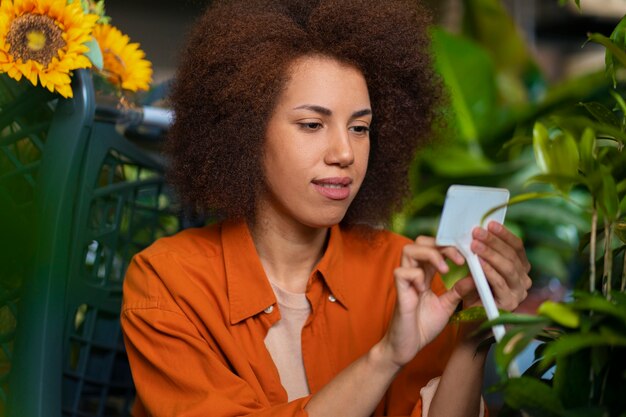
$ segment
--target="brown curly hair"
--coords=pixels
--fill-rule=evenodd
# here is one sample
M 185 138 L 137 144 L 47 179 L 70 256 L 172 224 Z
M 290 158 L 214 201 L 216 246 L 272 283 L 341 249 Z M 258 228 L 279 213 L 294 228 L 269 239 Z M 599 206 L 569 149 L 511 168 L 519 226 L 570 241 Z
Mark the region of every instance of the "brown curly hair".
M 355 66 L 362 72 L 368 85 L 374 118 L 370 135 L 371 147 L 368 170 L 362 186 L 341 224 L 379 224 L 388 220 L 393 210 L 398 209 L 408 193 L 408 169 L 417 147 L 431 135 L 442 94 L 441 84 L 432 67 L 428 29 L 431 15 L 412 0 L 236 0 L 213 2 L 193 28 L 175 79 L 171 99 L 175 117 L 166 146 L 170 162 L 169 178 L 177 191 L 182 203 L 198 213 L 253 220 L 257 198 L 264 188 L 262 157 L 266 126 L 287 79 L 288 66 L 296 58 L 309 55 L 324 55 Z

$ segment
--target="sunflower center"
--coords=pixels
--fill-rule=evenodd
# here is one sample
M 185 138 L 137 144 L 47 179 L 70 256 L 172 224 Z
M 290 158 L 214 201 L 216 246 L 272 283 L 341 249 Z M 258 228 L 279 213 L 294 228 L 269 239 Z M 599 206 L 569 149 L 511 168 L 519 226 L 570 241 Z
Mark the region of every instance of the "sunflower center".
M 29 60 L 37 61 L 45 66 L 48 65 L 53 58 L 58 56 L 58 50 L 64 47 L 66 43 L 62 38 L 63 31 L 58 27 L 53 19 L 47 16 L 34 14 L 26 14 L 16 18 L 11 24 L 6 38 L 7 42 L 10 46 L 8 51 L 17 59 L 21 59 L 25 62 Z

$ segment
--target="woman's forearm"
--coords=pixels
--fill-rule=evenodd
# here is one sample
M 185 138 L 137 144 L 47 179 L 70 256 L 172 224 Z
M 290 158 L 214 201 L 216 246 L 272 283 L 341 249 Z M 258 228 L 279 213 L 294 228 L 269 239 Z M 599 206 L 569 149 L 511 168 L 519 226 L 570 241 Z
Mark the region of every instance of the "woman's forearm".
M 305 408 L 310 417 L 334 416 L 353 417 L 366 417 L 371 415 L 401 368 L 387 360 L 381 342 L 372 348 L 369 352 L 357 360 L 339 374 L 323 388 L 313 396 Z
M 431 404 L 428 417 L 479 417 L 484 370 L 488 349 L 482 349 L 478 350 L 479 342 L 474 339 L 462 341 L 454 351 L 444 371 Z

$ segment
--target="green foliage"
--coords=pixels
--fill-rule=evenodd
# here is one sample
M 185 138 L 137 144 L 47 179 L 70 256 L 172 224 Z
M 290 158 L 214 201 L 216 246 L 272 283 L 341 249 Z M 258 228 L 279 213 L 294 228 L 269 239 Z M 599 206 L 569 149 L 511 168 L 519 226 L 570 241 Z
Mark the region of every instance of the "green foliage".
M 455 183 L 505 187 L 513 194 L 507 216 L 507 225 L 524 239 L 533 268 L 533 280 L 557 276 L 564 280 L 577 281 L 579 289 L 568 302 L 544 302 L 535 315 L 504 313 L 497 319 L 482 325 L 481 330 L 495 324 L 507 324 L 507 334 L 495 348 L 497 371 L 503 380 L 494 388 L 503 392 L 506 404 L 500 415 L 519 415 L 520 410 L 530 416 L 626 416 L 626 397 L 622 394 L 626 376 L 626 156 L 623 150 L 626 141 L 626 90 L 622 79 L 626 65 L 626 18 L 621 20 L 609 38 L 592 32 L 587 38 L 606 47 L 606 72 L 579 77 L 555 86 L 548 86 L 498 0 L 464 0 L 463 33 L 454 36 L 438 29 L 433 34 L 437 66 L 449 91 L 451 108 L 446 116 L 449 125 L 439 146 L 418 155 L 413 170 L 412 184 L 414 197 L 403 213 L 394 219 L 394 227 L 408 235 L 435 232 L 438 214 L 448 186 Z M 535 360 L 521 378 L 509 378 L 508 371 L 514 357 L 538 341 Z M 453 321 L 475 321 L 481 318 L 481 311 L 467 311 L 454 316 Z M 571 276 L 572 269 L 581 270 L 580 276 Z

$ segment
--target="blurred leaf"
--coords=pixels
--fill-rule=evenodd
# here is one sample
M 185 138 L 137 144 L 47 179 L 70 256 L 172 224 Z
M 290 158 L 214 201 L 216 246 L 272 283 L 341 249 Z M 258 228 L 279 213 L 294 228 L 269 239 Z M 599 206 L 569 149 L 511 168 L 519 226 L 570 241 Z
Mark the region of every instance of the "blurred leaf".
M 509 379 L 504 385 L 505 402 L 511 407 L 518 410 L 522 409 L 528 411 L 533 417 L 544 416 L 560 416 L 564 415 L 564 409 L 563 405 L 553 389 L 543 382 L 534 378 L 523 376 L 522 377 Z
M 559 190 L 563 192 L 567 192 L 573 186 L 580 183 L 586 183 L 582 177 L 576 176 L 557 175 L 553 174 L 548 174 L 546 175 L 536 175 L 530 178 L 526 182 L 526 186 L 536 183 L 550 184 Z
M 453 35 L 441 29 L 435 29 L 432 34 L 432 39 L 436 68 L 442 76 L 451 100 L 452 110 L 463 140 L 467 143 L 477 142 L 482 132 L 493 127 L 493 118 L 496 111 L 496 96 L 495 73 L 492 60 L 484 49 L 475 43 L 468 39 Z M 469 78 L 467 74 L 473 74 Z
M 494 167 L 493 163 L 481 155 L 474 155 L 465 148 L 457 145 L 450 145 L 452 146 L 441 147 L 434 150 L 425 150 L 422 155 L 424 161 L 437 175 L 445 177 L 466 177 L 472 175 L 482 175 L 491 173 Z
M 509 368 L 512 362 L 521 352 L 525 350 L 528 346 L 542 330 L 543 324 L 525 327 L 519 327 L 507 330 L 501 341 L 495 346 L 495 354 L 496 370 L 501 379 L 507 378 Z
M 617 24 L 612 33 L 609 40 L 611 43 L 617 47 L 618 51 L 623 51 L 626 47 L 626 18 L 622 18 L 622 20 Z M 607 47 L 605 55 L 605 65 L 607 74 L 611 77 L 615 88 L 617 85 L 617 80 L 616 76 L 617 66 L 613 50 Z M 625 62 L 621 59 L 622 65 Z
M 453 315 L 450 319 L 450 323 L 472 322 L 479 321 L 483 321 L 487 320 L 487 316 L 484 307 L 480 306 L 476 306 L 461 310 Z
M 610 90 L 609 92 L 611 96 L 616 100 L 617 106 L 621 111 L 623 116 L 626 115 L 626 102 L 620 94 L 614 90 Z M 622 123 L 621 127 L 623 131 L 624 129 L 624 117 L 622 117 Z
M 549 276 L 558 278 L 560 281 L 564 282 L 571 276 L 563 256 L 559 251 L 548 246 L 539 246 L 537 247 L 530 247 L 526 250 L 528 259 L 531 265 L 541 267 L 542 274 Z
M 546 301 L 540 305 L 537 312 L 541 315 L 549 318 L 563 326 L 571 328 L 577 328 L 580 323 L 580 318 L 578 314 L 570 308 L 564 304 L 551 301 Z
M 533 131 L 533 146 L 537 163 L 542 171 L 547 174 L 569 177 L 575 177 L 577 174 L 579 162 L 578 146 L 570 133 L 566 131 L 558 132 L 551 136 L 546 128 L 542 123 L 536 122 Z M 553 184 L 563 191 L 567 191 L 569 187 L 564 186 L 560 183 Z
M 601 188 L 598 192 L 598 201 L 606 217 L 611 221 L 615 220 L 619 212 L 619 207 L 620 203 L 618 197 L 615 181 L 609 169 L 604 169 L 602 172 L 602 181 Z
M 545 82 L 527 47 L 524 39 L 520 33 L 513 20 L 499 0 L 466 0 L 462 3 L 464 8 L 463 23 L 463 33 L 474 39 L 488 51 L 496 65 L 501 94 L 500 98 L 506 103 L 522 103 L 527 102 L 529 93 L 535 97 L 541 95 L 545 88 Z
M 583 133 L 579 144 L 580 162 L 580 168 L 583 173 L 589 173 L 594 170 L 595 162 L 595 154 L 596 136 L 594 131 L 590 128 L 586 128 Z
M 102 70 L 104 66 L 104 61 L 102 52 L 98 43 L 95 38 L 91 37 L 85 44 L 89 49 L 85 54 L 91 62 L 98 70 Z
M 616 139 L 609 139 L 604 138 L 600 139 L 596 139 L 596 145 L 597 147 L 608 148 L 612 148 L 616 149 L 621 152 L 624 148 L 624 144 L 620 141 Z
M 489 321 L 481 324 L 480 329 L 483 330 L 490 328 L 498 324 L 525 325 L 529 325 L 540 324 L 543 326 L 547 326 L 551 321 L 543 317 L 534 315 L 515 313 L 510 313 L 501 311 L 499 317 Z
M 597 136 L 608 137 L 617 139 L 622 142 L 626 142 L 626 134 L 622 130 L 606 124 L 596 122 L 587 117 L 577 116 L 552 116 L 551 119 L 559 126 L 563 129 L 571 131 L 583 131 L 587 128 L 591 128 L 596 132 Z
M 605 417 L 609 415 L 606 409 L 602 407 L 592 406 L 586 406 L 588 407 L 583 407 L 572 409 L 567 410 L 564 415 L 564 417 Z
M 591 102 L 587 103 L 580 103 L 598 122 L 607 124 L 619 128 L 621 125 L 618 118 L 612 111 L 602 104 L 597 102 Z
M 592 34 L 588 34 L 588 40 L 603 45 L 606 49 L 605 60 L 608 74 L 610 75 L 614 83 L 614 87 L 618 86 L 615 74 L 616 68 L 617 65 L 626 66 L 626 52 L 625 52 L 609 38 L 599 33 L 594 33 Z
M 502 205 L 494 207 L 487 212 L 481 219 L 481 225 L 484 221 L 490 215 L 504 207 L 506 207 L 521 203 L 528 201 L 533 200 L 544 198 L 560 197 L 560 194 L 548 192 L 533 192 L 515 196 L 509 200 L 507 204 Z
M 553 388 L 567 409 L 588 405 L 588 394 L 590 387 L 589 375 L 590 361 L 590 355 L 585 351 L 580 351 L 572 355 L 565 355 L 557 357 L 553 382 Z
M 626 302 L 613 302 L 608 300 L 602 295 L 597 293 L 591 294 L 581 291 L 576 291 L 574 294 L 574 300 L 569 304 L 573 309 L 580 310 L 587 310 L 595 312 L 597 314 L 605 314 L 613 316 L 621 320 L 626 324 Z
M 544 357 L 541 362 L 546 368 L 550 364 L 552 360 L 561 356 L 573 354 L 579 350 L 595 346 L 626 346 L 626 336 L 607 333 L 573 333 L 564 335 L 555 341 L 548 344 L 544 353 Z

